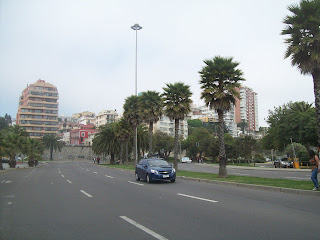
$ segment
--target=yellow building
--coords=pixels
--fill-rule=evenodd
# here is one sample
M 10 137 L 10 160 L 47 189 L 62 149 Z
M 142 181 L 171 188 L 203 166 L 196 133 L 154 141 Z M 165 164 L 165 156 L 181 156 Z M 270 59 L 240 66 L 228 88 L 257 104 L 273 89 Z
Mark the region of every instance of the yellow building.
M 49 133 L 58 133 L 58 93 L 57 89 L 53 84 L 47 83 L 43 80 L 38 80 L 36 83 L 28 85 L 23 91 L 19 99 L 19 104 L 17 116 L 16 123 L 25 129 L 29 133 L 30 137 L 35 138 L 41 138 L 44 134 Z

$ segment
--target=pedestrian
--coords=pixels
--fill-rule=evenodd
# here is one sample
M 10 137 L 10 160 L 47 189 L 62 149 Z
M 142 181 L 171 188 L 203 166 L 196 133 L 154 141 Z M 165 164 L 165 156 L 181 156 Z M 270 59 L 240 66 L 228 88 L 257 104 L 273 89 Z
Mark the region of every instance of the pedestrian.
M 317 177 L 319 169 L 319 159 L 317 155 L 315 154 L 313 150 L 309 150 L 310 162 L 312 175 L 311 173 L 311 179 L 315 186 L 313 190 L 316 191 L 318 190 L 319 186 L 318 180 Z
M 97 164 L 100 164 L 100 157 L 97 157 Z
M 93 159 L 94 165 L 96 161 L 96 157 L 94 157 Z

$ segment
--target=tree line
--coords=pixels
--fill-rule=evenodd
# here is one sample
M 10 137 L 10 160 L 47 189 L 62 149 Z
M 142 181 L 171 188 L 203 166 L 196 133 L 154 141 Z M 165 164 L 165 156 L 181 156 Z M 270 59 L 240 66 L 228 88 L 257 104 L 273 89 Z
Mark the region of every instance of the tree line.
M 61 150 L 63 144 L 60 139 L 56 134 L 48 134 L 44 136 L 40 139 L 30 138 L 28 134 L 25 129 L 18 125 L 11 126 L 11 121 L 7 121 L 12 118 L 7 115 L 4 117 L 0 117 L 0 170 L 3 170 L 2 157 L 9 157 L 9 168 L 15 168 L 17 163 L 15 157 L 25 155 L 29 166 L 32 167 L 37 165 L 38 161 L 42 160 L 42 155 L 45 149 L 49 149 L 50 153 L 50 158 L 52 161 L 52 152 L 55 150 Z

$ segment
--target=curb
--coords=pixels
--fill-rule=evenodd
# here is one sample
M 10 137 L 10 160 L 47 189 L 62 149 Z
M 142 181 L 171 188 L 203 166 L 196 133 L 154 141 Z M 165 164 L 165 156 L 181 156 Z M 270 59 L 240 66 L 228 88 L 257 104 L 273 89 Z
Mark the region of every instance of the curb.
M 205 179 L 193 178 L 181 176 L 180 178 L 180 176 L 176 178 L 178 178 L 183 179 L 188 181 L 192 181 L 208 183 L 215 184 L 229 185 L 238 187 L 254 189 L 263 190 L 273 191 L 280 192 L 297 194 L 302 195 L 316 196 L 320 196 L 320 191 L 314 191 L 285 188 L 266 186 L 240 183 L 230 182 L 211 180 Z

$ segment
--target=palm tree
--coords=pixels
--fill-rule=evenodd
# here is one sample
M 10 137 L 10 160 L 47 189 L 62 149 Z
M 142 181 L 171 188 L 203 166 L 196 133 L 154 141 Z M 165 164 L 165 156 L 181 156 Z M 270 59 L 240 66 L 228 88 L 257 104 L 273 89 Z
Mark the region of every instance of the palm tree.
M 143 154 L 144 157 L 144 153 L 149 149 L 149 138 L 148 129 L 145 124 L 140 124 L 137 128 L 137 132 L 138 154 L 138 159 L 142 158 L 141 157 L 141 151 Z
M 199 73 L 201 77 L 200 83 L 202 91 L 201 94 L 201 99 L 204 99 L 206 105 L 210 107 L 210 109 L 214 109 L 218 112 L 219 126 L 219 130 L 218 134 L 219 138 L 219 177 L 227 177 L 226 163 L 227 163 L 226 155 L 225 151 L 224 134 L 223 128 L 224 124 L 224 112 L 230 109 L 232 105 L 236 103 L 236 98 L 240 98 L 240 94 L 237 90 L 240 86 L 240 81 L 244 80 L 242 77 L 243 74 L 241 70 L 236 69 L 239 64 L 238 62 L 234 62 L 232 58 L 224 58 L 219 56 L 215 56 L 212 60 L 204 60 L 205 65 Z
M 116 123 L 115 129 L 117 138 L 120 142 L 120 160 L 123 162 L 121 163 L 127 162 L 128 158 L 128 144 L 130 136 L 132 136 L 132 130 L 128 124 L 128 123 L 123 117 L 118 121 Z M 125 145 L 125 162 L 123 159 L 123 145 Z
M 50 159 L 52 162 L 53 158 L 53 151 L 61 151 L 61 150 L 63 146 L 63 142 L 61 142 L 61 138 L 55 134 L 47 134 L 42 137 L 42 140 L 46 149 L 49 149 L 50 155 Z
M 16 162 L 15 158 L 17 154 L 21 152 L 22 147 L 24 139 L 24 137 L 22 137 L 18 134 L 11 132 L 9 132 L 4 136 L 3 143 L 4 150 L 5 154 L 9 156 L 10 160 L 9 159 L 9 164 L 10 168 L 15 168 L 16 164 Z
M 163 88 L 164 92 L 162 95 L 164 104 L 164 114 L 172 120 L 174 120 L 175 124 L 174 159 L 174 167 L 177 171 L 178 166 L 177 161 L 178 163 L 178 157 L 179 135 L 179 121 L 184 119 L 191 110 L 191 105 L 192 101 L 190 97 L 191 97 L 192 93 L 190 90 L 190 86 L 184 84 L 179 82 L 172 84 L 166 84 L 166 87 Z
M 293 66 L 297 66 L 302 74 L 312 74 L 314 84 L 315 106 L 317 118 L 318 143 L 320 144 L 320 43 L 319 39 L 320 31 L 319 24 L 320 26 L 320 0 L 301 0 L 300 5 L 294 4 L 289 6 L 288 9 L 292 14 L 285 17 L 283 23 L 287 24 L 284 30 L 282 30 L 282 35 L 289 35 L 285 42 L 287 45 L 287 50 L 285 54 L 285 58 L 291 57 L 291 62 Z
M 146 123 L 149 124 L 149 148 L 148 152 L 150 156 L 153 152 L 153 124 L 157 122 L 160 118 L 162 115 L 163 107 L 163 103 L 161 97 L 159 93 L 154 91 L 146 91 L 148 92 L 143 92 L 141 96 L 140 97 L 140 107 L 139 107 L 142 120 Z
M 27 138 L 24 145 L 23 153 L 27 155 L 28 159 L 28 165 L 31 167 L 36 166 L 39 159 L 41 159 L 42 153 L 43 155 L 44 147 L 43 142 L 39 141 L 41 140 L 31 138 Z
M 123 107 L 124 109 L 123 117 L 124 115 L 124 117 L 128 122 L 131 126 L 133 130 L 134 147 L 133 156 L 133 164 L 135 165 L 137 162 L 137 155 L 138 157 L 137 151 L 137 147 L 136 149 L 137 143 L 137 127 L 142 121 L 139 110 L 139 96 L 138 96 L 133 95 L 127 98 L 126 99 Z
M 107 123 L 99 128 L 99 133 L 94 136 L 92 148 L 95 153 L 99 155 L 103 154 L 107 154 L 110 155 L 110 163 L 113 164 L 115 163 L 115 154 L 119 152 L 119 142 L 117 138 L 116 131 L 116 123 Z

